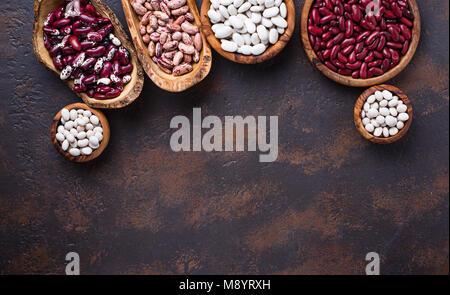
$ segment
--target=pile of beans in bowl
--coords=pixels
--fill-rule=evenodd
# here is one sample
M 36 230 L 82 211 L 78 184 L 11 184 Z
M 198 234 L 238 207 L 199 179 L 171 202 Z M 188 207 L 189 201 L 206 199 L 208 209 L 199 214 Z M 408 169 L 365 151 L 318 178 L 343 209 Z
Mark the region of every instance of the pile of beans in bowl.
M 407 53 L 412 37 L 411 31 L 414 23 L 414 17 L 411 11 L 407 0 L 315 0 L 311 8 L 308 20 L 309 41 L 317 56 L 329 69 L 342 75 L 349 76 L 355 79 L 366 79 L 381 75 L 397 65 L 402 57 Z
M 60 76 L 61 80 L 74 80 L 74 90 L 79 93 L 84 92 L 90 97 L 97 99 L 111 99 L 120 95 L 124 85 L 130 82 L 133 68 L 128 50 L 122 46 L 121 41 L 113 34 L 114 28 L 110 20 L 101 16 L 89 0 L 67 0 L 55 10 L 49 13 L 43 28 L 45 46 L 53 60 L 53 64 L 57 70 L 61 71 Z

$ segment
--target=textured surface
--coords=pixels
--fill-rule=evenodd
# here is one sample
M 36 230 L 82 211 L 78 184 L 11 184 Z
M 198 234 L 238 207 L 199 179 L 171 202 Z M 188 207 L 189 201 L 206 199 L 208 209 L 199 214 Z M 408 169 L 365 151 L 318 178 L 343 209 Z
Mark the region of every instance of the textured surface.
M 125 109 L 106 112 L 112 131 L 109 147 L 97 161 L 82 165 L 68 162 L 56 152 L 49 137 L 49 129 L 53 117 L 63 106 L 78 101 L 77 97 L 50 72 L 40 65 L 33 54 L 31 44 L 33 1 L 5 1 L 0 9 L 0 173 L 0 273 L 64 273 L 64 255 L 71 250 L 81 255 L 81 272 L 92 274 L 218 274 L 223 273 L 364 274 L 366 252 L 377 251 L 382 257 L 381 272 L 387 274 L 423 274 L 448 273 L 449 225 L 449 94 L 448 1 L 434 0 L 420 1 L 423 34 L 417 53 L 405 71 L 389 82 L 403 90 L 410 97 L 414 110 L 414 121 L 406 137 L 393 145 L 381 146 L 370 144 L 359 135 L 353 124 L 353 104 L 363 90 L 338 85 L 325 77 L 310 64 L 301 46 L 298 26 L 289 44 L 279 56 L 264 64 L 248 66 L 231 63 L 215 54 L 211 74 L 200 84 L 183 94 L 170 94 L 158 89 L 146 78 L 143 95 Z M 192 116 L 192 108 L 201 106 L 203 115 L 278 115 L 280 151 L 277 163 L 259 164 L 256 153 L 173 153 L 170 148 L 170 119 L 176 115 Z M 120 0 L 107 1 L 124 24 Z M 297 17 L 304 1 L 296 1 Z

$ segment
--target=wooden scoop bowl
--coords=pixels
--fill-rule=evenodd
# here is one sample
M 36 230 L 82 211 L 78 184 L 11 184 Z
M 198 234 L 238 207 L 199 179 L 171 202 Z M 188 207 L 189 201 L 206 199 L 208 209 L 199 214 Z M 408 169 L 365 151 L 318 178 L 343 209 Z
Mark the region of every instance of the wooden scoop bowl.
M 245 64 L 252 64 L 261 63 L 270 59 L 277 55 L 288 43 L 291 37 L 295 27 L 295 6 L 292 0 L 284 0 L 287 7 L 287 20 L 288 26 L 283 35 L 280 36 L 278 41 L 273 45 L 266 49 L 264 53 L 258 56 L 248 55 L 244 55 L 237 53 L 231 53 L 223 50 L 221 46 L 221 42 L 216 38 L 214 33 L 212 30 L 212 25 L 208 16 L 208 12 L 210 8 L 211 4 L 210 0 L 203 0 L 201 10 L 201 16 L 202 30 L 206 37 L 209 43 L 214 49 L 217 52 L 222 56 L 234 62 Z
M 119 38 L 123 45 L 130 53 L 133 66 L 133 70 L 131 74 L 132 79 L 124 88 L 120 96 L 112 99 L 100 100 L 91 98 L 85 93 L 75 93 L 88 105 L 95 108 L 119 108 L 127 106 L 135 100 L 140 94 L 143 88 L 144 78 L 142 68 L 138 62 L 136 52 L 130 42 L 121 24 L 116 16 L 110 8 L 102 0 L 91 0 L 91 2 L 99 13 L 104 17 L 109 18 L 114 27 L 114 34 Z M 33 37 L 32 41 L 35 54 L 40 62 L 44 64 L 47 68 L 56 73 L 59 78 L 60 71 L 56 69 L 48 52 L 44 45 L 43 32 L 43 26 L 48 14 L 65 1 L 61 0 L 36 0 L 34 8 L 34 24 Z M 64 83 L 74 91 L 74 86 L 73 79 L 69 79 Z
M 132 39 L 137 51 L 138 57 L 145 71 L 152 81 L 160 88 L 170 92 L 181 92 L 195 85 L 203 80 L 210 72 L 212 61 L 212 57 L 211 50 L 204 35 L 202 33 L 203 47 L 200 53 L 200 58 L 199 62 L 193 65 L 193 71 L 181 76 L 175 76 L 166 73 L 160 69 L 158 65 L 154 63 L 148 51 L 148 47 L 143 41 L 140 32 L 140 21 L 131 4 L 130 0 L 122 0 L 122 4 L 124 12 L 129 28 Z M 190 9 L 190 13 L 194 16 L 196 25 L 200 28 L 201 24 L 195 0 L 187 0 L 187 3 Z
M 51 127 L 51 138 L 53 143 L 55 147 L 58 152 L 69 160 L 75 162 L 87 162 L 93 160 L 99 156 L 104 151 L 107 146 L 109 142 L 110 136 L 110 127 L 107 119 L 103 113 L 98 110 L 94 109 L 83 103 L 75 103 L 70 105 L 63 107 L 69 110 L 76 109 L 83 109 L 91 111 L 95 115 L 99 118 L 101 125 L 103 129 L 103 138 L 98 149 L 94 150 L 91 155 L 87 156 L 81 155 L 76 157 L 71 155 L 68 151 L 63 151 L 61 144 L 56 138 L 57 129 L 61 122 L 61 110 L 56 114 L 52 122 Z
M 414 55 L 419 42 L 421 29 L 421 22 L 419 8 L 415 0 L 407 0 L 409 3 L 411 11 L 414 16 L 414 24 L 412 30 L 412 36 L 408 51 L 405 56 L 403 56 L 398 64 L 394 67 L 386 72 L 382 75 L 376 77 L 364 79 L 355 79 L 350 76 L 341 75 L 328 68 L 317 56 L 309 41 L 308 20 L 312 5 L 315 0 L 306 0 L 301 13 L 301 37 L 304 49 L 309 59 L 313 65 L 327 77 L 336 82 L 344 85 L 356 87 L 365 87 L 383 83 L 399 74 L 409 63 Z
M 413 117 L 413 113 L 411 103 L 408 98 L 401 90 L 396 87 L 389 85 L 378 85 L 370 88 L 363 92 L 357 100 L 354 109 L 354 119 L 355 125 L 360 134 L 365 138 L 374 143 L 381 144 L 389 144 L 397 141 L 405 135 L 410 127 Z M 361 116 L 361 112 L 366 101 L 370 95 L 374 94 L 376 90 L 380 91 L 387 90 L 396 95 L 407 106 L 407 111 L 409 118 L 405 123 L 405 125 L 396 135 L 387 137 L 377 137 L 367 131 L 364 126 L 362 122 Z

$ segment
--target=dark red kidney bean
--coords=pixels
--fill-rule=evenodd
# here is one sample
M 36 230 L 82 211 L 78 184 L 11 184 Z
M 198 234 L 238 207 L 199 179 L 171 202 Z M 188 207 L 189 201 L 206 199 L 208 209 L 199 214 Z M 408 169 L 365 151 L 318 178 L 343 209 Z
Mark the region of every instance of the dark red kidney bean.
M 377 67 L 381 65 L 383 61 L 384 60 L 379 59 L 368 63 L 368 67 Z
M 374 50 L 378 46 L 379 40 L 380 39 L 376 39 L 373 43 L 367 46 L 367 47 L 369 50 L 370 51 Z
M 89 90 L 88 89 L 86 93 L 89 97 L 93 98 L 91 97 L 94 97 L 95 91 L 94 89 L 90 89 Z
M 97 87 L 95 91 L 98 93 L 103 94 L 105 94 L 109 92 L 109 90 L 110 92 L 112 88 L 109 86 L 99 86 L 101 87 Z
M 406 8 L 403 11 L 404 18 L 405 17 L 409 19 L 409 20 L 413 20 L 414 18 L 414 16 L 411 11 Z
M 61 19 L 63 17 L 64 13 L 64 4 L 61 4 L 57 9 L 55 12 L 55 19 Z
M 89 56 L 94 57 L 99 57 L 104 55 L 106 51 L 106 48 L 103 46 L 98 46 L 98 47 L 87 49 L 86 52 Z
M 360 22 L 362 18 L 362 14 L 357 5 L 355 4 L 353 4 L 352 7 L 352 12 L 351 16 L 353 20 L 354 21 L 358 23 Z
M 379 41 L 379 42 L 376 49 L 378 51 L 382 51 L 382 50 L 384 47 L 386 43 L 386 37 L 383 35 L 381 35 Z
M 97 44 L 96 42 L 88 41 L 83 41 L 81 42 L 82 50 L 87 50 L 87 49 L 95 47 Z
M 73 55 L 67 55 L 69 56 L 65 56 L 62 58 L 62 62 L 64 66 L 71 64 L 72 64 L 74 57 Z
M 384 57 L 383 53 L 382 53 L 378 51 L 373 51 L 373 53 L 375 57 L 375 58 L 379 59 L 383 59 Z
M 403 16 L 403 12 L 402 11 L 396 2 L 392 2 L 391 4 L 391 8 L 395 15 L 400 18 Z
M 330 32 L 325 32 L 327 33 L 322 34 L 322 39 L 323 41 L 327 41 L 331 39 L 333 36 L 334 35 Z
M 352 71 L 348 69 L 340 69 L 342 68 L 338 69 L 338 74 L 342 75 L 346 75 L 347 76 L 351 75 Z
M 333 14 L 331 14 L 326 16 L 325 16 L 321 18 L 319 23 L 323 25 L 324 24 L 326 24 L 330 22 L 336 18 L 337 17 Z
M 380 27 L 382 30 L 386 30 L 387 26 L 386 21 L 383 17 L 380 22 Z
M 349 63 L 345 64 L 346 68 L 350 69 L 351 70 L 356 70 L 360 68 L 362 63 L 360 62 L 362 61 L 357 61 L 354 63 Z
M 356 41 L 356 39 L 352 37 L 353 38 L 344 39 L 346 40 L 342 41 L 341 46 L 343 48 L 348 47 L 346 46 L 351 45 L 355 43 Z
M 364 59 L 364 62 L 368 63 L 373 61 L 374 59 L 374 55 L 372 50 Z
M 363 50 L 364 46 L 364 42 L 360 42 L 356 44 L 355 48 L 355 52 L 358 53 L 359 53 Z
M 309 34 L 308 35 L 311 46 L 312 47 L 314 47 L 315 43 L 315 37 L 313 35 Z
M 320 18 L 319 10 L 317 8 L 313 8 L 311 12 L 311 17 L 314 23 L 315 24 L 319 24 Z
M 353 77 L 351 78 L 358 79 L 359 77 L 359 72 L 361 71 L 357 70 L 355 71 L 353 71 L 351 75 Z
M 69 25 L 71 22 L 71 20 L 67 18 L 63 18 L 53 22 L 52 27 L 55 28 L 59 28 Z
M 330 59 L 331 53 L 331 49 L 327 49 L 323 51 L 323 58 L 327 60 Z
M 345 32 L 346 30 L 346 25 L 345 18 L 342 16 L 341 15 L 338 19 L 338 26 L 340 30 L 340 31 Z M 349 38 L 351 36 L 350 34 Z
M 332 59 L 336 59 L 337 57 L 337 55 L 341 49 L 341 46 L 339 45 L 334 45 L 332 49 L 331 48 L 331 53 L 330 58 Z
M 109 99 L 117 97 L 120 95 L 121 91 L 120 89 L 114 89 L 105 94 L 106 98 L 110 98 Z
M 83 50 L 82 49 L 82 47 L 80 42 L 77 36 L 75 36 L 73 35 L 69 37 L 69 42 L 73 49 L 77 51 Z
M 402 47 L 401 53 L 402 55 L 406 55 L 407 52 L 409 48 L 409 40 L 406 40 L 404 44 L 403 45 L 403 49 Z
M 329 40 L 327 43 L 326 41 L 326 46 L 324 46 L 328 49 L 332 48 L 334 45 L 334 39 Z
M 73 29 L 74 36 L 75 35 L 79 37 L 86 37 L 88 33 L 93 31 L 94 30 L 90 27 L 78 27 L 80 28 Z
M 57 12 L 53 11 L 51 12 L 47 15 L 47 16 L 46 20 L 44 24 L 46 26 L 51 26 L 52 24 L 56 19 L 55 14 Z
M 390 59 L 386 58 L 387 59 L 384 59 L 381 66 L 381 70 L 384 72 L 386 72 L 389 68 L 391 63 Z
M 123 66 L 120 68 L 121 74 L 130 73 L 133 69 L 133 65 L 134 64 L 130 63 L 127 65 Z
M 96 99 L 103 100 L 107 98 L 104 94 L 96 93 L 92 96 Z
M 72 26 L 70 25 L 68 25 L 60 29 L 61 34 L 66 35 L 70 35 L 72 31 Z
M 368 45 L 373 43 L 376 38 L 378 38 L 379 34 L 379 32 L 377 31 L 372 32 L 370 35 L 369 35 L 365 41 L 365 44 Z
M 82 25 L 83 24 L 79 21 L 75 21 L 72 25 L 72 29 L 80 28 Z
M 322 44 L 321 43 L 319 40 L 320 39 L 316 39 L 316 42 L 314 46 L 314 51 L 316 51 L 316 52 L 320 49 Z M 318 38 L 320 37 L 316 37 Z M 158 44 L 160 44 L 159 42 Z
M 395 27 L 391 26 L 388 27 L 388 32 L 391 34 L 392 38 L 392 39 L 394 42 L 398 42 L 399 40 L 399 33 Z
M 51 47 L 49 51 L 50 56 L 53 57 L 57 56 L 60 52 L 61 51 L 61 47 L 57 45 L 56 45 L 52 47 Z
M 95 7 L 91 4 L 87 4 L 84 9 L 84 13 L 87 14 L 89 14 L 91 16 L 96 16 L 96 11 Z
M 332 70 L 336 72 L 337 70 L 337 68 L 329 61 L 325 61 L 325 65 Z
M 334 7 L 331 0 L 324 0 L 325 6 L 326 7 L 328 8 L 326 9 L 333 10 L 333 6 Z
M 345 26 L 345 36 L 346 38 L 350 38 L 353 34 L 354 30 L 353 29 L 353 23 L 350 19 L 346 21 Z
M 46 34 L 44 34 L 44 39 L 43 37 L 44 41 L 44 45 L 47 50 L 49 50 L 51 47 L 52 46 L 51 43 L 48 38 Z
M 97 76 L 94 74 L 83 78 L 81 82 L 86 85 L 90 85 L 96 82 L 97 80 Z
M 322 35 L 323 31 L 321 28 L 314 26 L 309 26 L 308 29 L 308 31 L 312 34 L 316 36 L 318 36 Z
M 340 33 L 340 32 L 339 28 L 335 27 L 331 27 L 329 31 L 334 35 L 336 35 Z
M 83 63 L 80 68 L 84 71 L 87 71 L 88 70 L 95 64 L 96 60 L 95 58 L 89 57 L 91 58 L 87 58 Z
M 79 20 L 84 23 L 89 25 L 93 25 L 97 24 L 97 18 L 94 16 L 86 14 L 82 14 L 79 16 Z
M 368 30 L 373 31 L 376 29 L 376 26 L 370 22 L 364 19 L 362 21 L 361 19 L 360 25 L 364 28 Z
M 365 31 L 361 33 L 357 36 L 356 41 L 356 42 L 360 43 L 358 42 L 361 42 L 367 38 L 371 33 L 370 31 Z
M 369 68 L 368 72 L 374 76 L 379 76 L 385 73 L 384 72 L 381 68 L 376 67 L 373 67 Z
M 393 49 L 389 49 L 391 56 L 392 63 L 397 64 L 400 60 L 400 59 L 399 55 L 397 51 Z
M 348 55 L 353 52 L 355 51 L 353 51 L 355 47 L 354 45 L 350 45 L 346 47 L 341 51 L 343 55 L 347 56 Z
M 401 34 L 406 38 L 404 39 L 410 40 L 412 36 L 411 37 L 411 32 L 407 27 L 406 25 L 402 24 L 400 24 L 400 26 Z
M 346 35 L 342 32 L 340 33 L 333 38 L 333 44 L 337 44 L 342 42 L 344 40 L 345 36 Z
M 346 69 L 345 65 L 338 60 L 331 60 L 332 63 L 336 66 L 341 69 Z
M 88 89 L 87 88 L 85 85 L 81 84 L 79 85 L 74 85 L 74 91 L 78 93 L 84 92 Z
M 402 17 L 401 19 L 400 17 L 400 22 L 401 22 L 407 26 L 409 27 L 413 27 L 413 22 L 412 22 L 408 19 L 404 17 Z
M 366 79 L 367 77 L 367 72 L 368 66 L 367 68 L 367 63 L 362 63 L 360 69 L 360 78 L 362 79 Z
M 339 52 L 337 56 L 338 60 L 343 63 L 346 64 L 344 63 L 348 63 L 348 59 L 345 55 L 340 52 Z
M 388 48 L 385 47 L 382 52 L 384 57 L 386 58 L 390 58 L 391 56 L 391 55 Z
M 348 63 L 355 63 L 356 61 L 356 54 L 354 50 L 353 53 L 352 51 L 348 58 Z
M 108 78 L 110 75 L 111 70 L 113 66 L 111 62 L 105 62 L 103 66 L 103 68 L 100 74 L 100 77 L 103 78 Z
M 388 47 L 396 49 L 402 49 L 403 47 L 403 45 L 399 43 L 393 42 L 387 42 L 386 45 Z
M 321 53 L 320 51 L 316 53 L 317 56 L 321 62 L 324 62 L 325 59 L 323 57 L 322 51 Z
M 360 53 L 356 55 L 356 57 L 358 60 L 362 60 L 363 59 L 367 56 L 368 52 L 368 49 L 366 48 L 364 48 Z
M 394 13 L 390 10 L 386 10 L 384 14 L 385 17 L 389 19 L 395 19 L 396 17 Z
M 325 7 L 320 7 L 318 10 L 320 14 L 320 15 L 324 16 L 330 15 L 334 14 Z

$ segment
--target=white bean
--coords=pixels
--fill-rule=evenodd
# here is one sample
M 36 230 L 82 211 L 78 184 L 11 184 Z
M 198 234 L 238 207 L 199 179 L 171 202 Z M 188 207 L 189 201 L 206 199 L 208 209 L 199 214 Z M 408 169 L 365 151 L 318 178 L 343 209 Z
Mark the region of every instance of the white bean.
M 80 150 L 77 148 L 71 148 L 69 151 L 69 153 L 73 156 L 79 156 L 80 154 Z
M 224 40 L 222 40 L 222 44 L 221 45 L 222 49 L 228 52 L 230 52 L 232 53 L 237 51 L 238 47 L 236 43 L 232 41 Z

